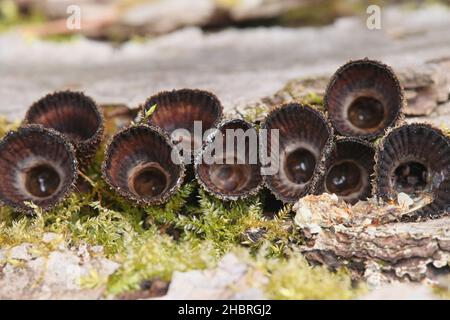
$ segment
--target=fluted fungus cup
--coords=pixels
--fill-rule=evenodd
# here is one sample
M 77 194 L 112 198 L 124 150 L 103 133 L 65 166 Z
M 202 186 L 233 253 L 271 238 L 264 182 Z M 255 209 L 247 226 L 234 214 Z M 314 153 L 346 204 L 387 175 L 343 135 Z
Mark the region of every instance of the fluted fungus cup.
M 218 130 L 209 138 L 201 152 L 196 156 L 195 170 L 196 176 L 200 184 L 204 188 L 210 193 L 219 198 L 225 200 L 233 200 L 242 199 L 257 193 L 262 185 L 263 179 L 261 175 L 261 168 L 258 156 L 258 135 L 256 129 L 249 123 L 243 120 L 237 119 L 225 121 L 219 125 Z M 204 158 L 206 155 L 211 156 L 210 162 Z
M 399 193 L 405 193 L 415 200 L 420 205 L 411 209 L 404 219 L 416 220 L 439 217 L 450 209 L 450 140 L 442 131 L 427 124 L 419 123 L 414 123 L 397 127 L 389 131 L 380 143 L 380 147 L 376 154 L 375 177 L 375 194 L 386 201 L 397 199 Z
M 191 157 L 188 157 L 189 161 L 193 161 L 195 154 L 202 146 L 204 141 L 203 137 L 205 132 L 209 129 L 216 128 L 222 118 L 223 108 L 218 98 L 213 94 L 204 90 L 190 89 L 178 89 L 180 90 L 164 91 L 159 93 L 148 98 L 144 105 L 143 110 L 144 114 L 156 105 L 154 111 L 148 118 L 148 123 L 161 127 L 164 130 L 170 135 L 174 144 L 179 145 L 185 150 L 191 150 Z M 199 128 L 199 132 L 195 132 L 196 121 Z
M 28 109 L 23 122 L 25 124 L 40 124 L 47 128 L 51 128 L 63 134 L 72 143 L 75 148 L 79 162 L 82 167 L 87 166 L 90 162 L 98 149 L 102 140 L 104 131 L 104 119 L 101 111 L 96 104 L 93 99 L 85 95 L 81 92 L 69 91 L 60 91 L 45 96 L 36 102 Z
M 372 184 L 375 160 L 374 161 L 375 149 L 371 143 L 361 139 L 347 137 L 338 139 L 335 143 L 329 156 L 326 161 L 326 169 L 325 173 L 318 182 L 316 188 L 315 193 L 320 194 L 324 192 L 337 195 L 341 199 L 349 203 L 353 204 L 361 200 L 366 200 L 372 196 Z
M 173 151 L 174 146 L 165 132 L 158 127 L 146 125 L 136 125 L 123 130 L 113 136 L 107 147 L 102 168 L 103 176 L 109 186 L 125 198 L 132 202 L 144 205 L 164 204 L 177 191 L 183 182 L 184 174 L 184 166 L 178 152 Z
M 0 186 L 0 200 L 5 204 L 21 212 L 29 213 L 34 211 L 26 202 L 31 202 L 46 211 L 62 201 L 72 190 L 77 178 L 78 166 L 75 151 L 71 143 L 67 141 L 63 135 L 54 130 L 45 128 L 39 125 L 27 125 L 9 133 L 0 141 L 0 175 L 2 179 Z
M 273 174 L 265 175 L 265 184 L 278 199 L 288 203 L 293 203 L 311 191 L 311 185 L 325 173 L 325 159 L 330 153 L 333 141 L 333 129 L 321 112 L 309 106 L 295 103 L 288 103 L 270 112 L 260 127 L 268 131 L 267 145 L 259 150 L 265 153 L 261 158 L 267 157 L 273 161 L 279 154 L 279 169 Z M 279 139 L 273 139 L 271 133 L 274 129 L 279 131 Z
M 403 90 L 395 73 L 390 67 L 377 61 L 365 59 L 348 62 L 339 68 L 332 77 L 325 92 L 324 103 L 332 123 L 336 131 L 343 136 L 349 136 L 367 139 L 373 139 L 384 134 L 385 130 L 401 121 L 404 102 L 404 95 Z

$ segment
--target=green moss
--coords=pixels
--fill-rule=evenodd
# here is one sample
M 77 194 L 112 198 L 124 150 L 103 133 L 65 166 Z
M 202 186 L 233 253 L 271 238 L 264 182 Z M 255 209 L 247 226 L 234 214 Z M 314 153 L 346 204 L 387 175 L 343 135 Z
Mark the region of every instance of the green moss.
M 433 290 L 433 292 L 438 298 L 446 300 L 450 300 L 450 291 L 448 290 L 436 287 L 434 287 Z
M 208 242 L 178 242 L 166 235 L 161 235 L 156 228 L 152 228 L 138 239 L 130 243 L 128 255 L 118 261 L 122 263 L 120 269 L 109 278 L 107 285 L 107 291 L 111 294 L 118 294 L 126 291 L 139 289 L 140 284 L 145 280 L 159 278 L 165 280 L 170 280 L 174 271 L 185 271 L 195 269 L 202 269 L 214 266 L 217 259 L 212 248 Z
M 310 266 L 304 257 L 298 251 L 289 251 L 284 258 L 268 258 L 264 248 L 262 248 L 256 256 L 252 257 L 244 253 L 244 258 L 250 266 L 251 269 L 267 277 L 267 281 L 261 288 L 269 299 L 298 300 L 323 299 L 352 299 L 356 298 L 367 291 L 367 286 L 359 284 L 353 284 L 349 273 L 344 269 L 333 272 L 324 267 L 318 266 Z
M 16 4 L 13 0 L 0 0 L 0 32 L 6 31 L 13 27 L 18 26 L 23 26 L 34 25 L 44 23 L 45 19 L 42 13 L 38 12 L 33 12 L 26 16 L 20 13 L 18 8 Z
M 330 272 L 327 268 L 319 266 L 312 267 L 307 262 L 304 257 L 299 254 L 292 254 L 289 259 L 277 260 L 270 260 L 266 262 L 266 269 L 271 275 L 266 290 L 268 297 L 272 299 L 295 299 L 299 300 L 312 299 L 354 299 L 367 289 L 363 286 L 353 287 L 351 278 L 347 271 L 343 269 L 336 272 Z
M 0 116 L 0 137 L 3 137 L 8 131 L 16 129 L 20 124 L 20 122 L 18 121 L 12 122 L 8 121 L 6 117 L 2 116 Z
M 270 108 L 268 105 L 262 104 L 257 104 L 257 105 L 246 108 L 243 116 L 244 120 L 245 120 L 249 122 L 254 122 L 261 119 L 265 113 L 269 112 Z
M 12 0 L 0 0 L 0 32 L 4 32 L 16 27 L 23 27 L 38 26 L 44 24 L 47 20 L 43 12 L 33 9 L 30 13 L 24 14 L 20 12 L 18 7 L 16 3 Z M 44 36 L 40 39 L 47 41 L 60 42 L 74 41 L 80 39 L 79 35 L 75 34 L 53 34 L 55 35 Z
M 162 232 L 158 227 L 152 226 L 148 229 L 143 228 L 143 210 L 129 206 L 123 211 L 117 211 L 103 207 L 99 201 L 92 201 L 89 195 L 80 196 L 72 195 L 64 204 L 47 213 L 43 213 L 35 206 L 35 217 L 16 216 L 7 208 L 1 208 L 2 220 L 0 227 L 0 248 L 11 247 L 25 242 L 40 245 L 44 244 L 42 238 L 46 232 L 54 232 L 62 235 L 67 245 L 76 245 L 82 243 L 103 246 L 106 257 L 121 263 L 121 267 L 108 281 L 108 293 L 118 293 L 128 290 L 138 289 L 141 282 L 154 277 L 169 279 L 173 271 L 177 270 L 200 269 L 211 266 L 217 255 L 209 250 L 210 246 L 207 241 L 199 242 L 195 241 L 180 243 Z M 92 286 L 94 276 L 84 279 L 85 285 Z M 120 200 L 115 204 L 120 206 Z
M 441 299 L 450 300 L 450 276 L 446 275 L 448 276 L 442 276 L 438 279 L 438 283 L 433 285 L 432 288 L 433 293 L 439 298 Z
M 185 241 L 191 241 L 206 240 L 212 243 L 219 254 L 225 253 L 231 248 L 237 244 L 245 245 L 253 249 L 259 248 L 263 242 L 271 243 L 271 254 L 280 255 L 293 237 L 289 231 L 290 223 L 289 208 L 285 208 L 271 218 L 265 217 L 263 213 L 262 200 L 260 196 L 254 196 L 245 200 L 229 202 L 224 202 L 213 197 L 201 189 L 199 191 L 197 185 L 192 183 L 185 186 L 178 196 L 174 198 L 174 203 L 170 202 L 163 211 L 157 208 L 148 208 L 147 211 L 149 223 L 168 226 L 178 231 L 180 240 Z M 196 204 L 186 203 L 186 199 L 198 190 Z
M 322 105 L 323 103 L 323 97 L 314 92 L 308 92 L 305 97 L 302 98 L 302 102 L 309 105 Z
M 1 0 L 0 3 L 0 30 L 4 30 L 3 29 L 18 22 L 20 18 L 18 17 L 20 16 L 19 11 L 14 1 L 10 0 Z
M 328 0 L 320 0 L 316 1 L 311 1 L 306 3 L 302 3 L 298 6 L 281 15 L 278 22 L 283 25 L 296 26 L 308 25 L 319 26 L 331 23 L 337 18 L 343 16 L 356 15 L 365 13 L 367 7 L 372 4 L 383 5 L 383 1 L 379 0 L 365 1 L 350 1 Z
M 225 8 L 231 9 L 232 8 L 237 6 L 241 4 L 243 2 L 240 0 L 214 0 L 215 4 L 220 7 Z
M 283 25 L 321 25 L 328 24 L 334 21 L 334 19 L 341 15 L 338 11 L 338 1 L 318 1 L 311 4 L 304 4 L 293 9 L 282 15 L 279 22 Z
M 45 36 L 41 37 L 42 40 L 47 41 L 60 43 L 63 42 L 72 42 L 77 41 L 81 39 L 81 36 L 77 34 L 73 34 L 67 33 L 69 34 L 57 34 Z

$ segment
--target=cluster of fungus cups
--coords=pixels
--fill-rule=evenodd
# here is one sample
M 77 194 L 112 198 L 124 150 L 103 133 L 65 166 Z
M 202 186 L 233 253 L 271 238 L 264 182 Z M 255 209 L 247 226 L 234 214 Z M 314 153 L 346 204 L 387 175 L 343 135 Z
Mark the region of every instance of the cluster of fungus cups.
M 33 212 L 30 202 L 44 210 L 50 209 L 63 200 L 75 187 L 78 181 L 78 170 L 87 166 L 100 145 L 103 136 L 104 124 L 102 113 L 92 99 L 80 92 L 62 91 L 45 96 L 30 107 L 19 129 L 7 133 L 0 143 L 0 156 L 2 183 L 0 187 L 0 201 L 5 204 L 19 211 L 26 213 Z
M 223 108 L 218 98 L 208 91 L 185 89 L 161 92 L 147 99 L 141 108 L 141 121 L 130 125 L 113 135 L 107 145 L 102 166 L 103 178 L 112 189 L 128 200 L 143 205 L 159 205 L 167 202 L 186 180 L 196 179 L 201 187 L 214 196 L 225 201 L 233 201 L 257 194 L 264 185 L 275 197 L 285 203 L 293 203 L 308 194 L 334 193 L 342 200 L 352 204 L 376 196 L 386 201 L 395 201 L 401 192 L 419 200 L 405 215 L 405 220 L 413 220 L 438 217 L 450 209 L 450 140 L 443 131 L 426 124 L 405 124 L 402 112 L 405 101 L 402 88 L 392 69 L 377 61 L 363 59 L 348 62 L 336 71 L 326 89 L 324 99 L 325 113 L 314 107 L 295 102 L 282 105 L 270 111 L 258 129 L 253 124 L 241 119 L 222 120 Z M 28 200 L 46 210 L 62 200 L 72 189 L 77 180 L 78 167 L 86 167 L 102 141 L 104 127 L 102 114 L 92 99 L 81 93 L 66 91 L 45 96 L 30 107 L 19 130 L 7 134 L 0 143 L 0 174 L 4 181 L 0 188 L 0 201 L 22 211 L 29 211 Z M 266 138 L 262 139 L 263 128 L 267 132 Z M 240 141 L 246 147 L 238 150 Z
M 378 62 L 365 59 L 351 62 L 341 67 L 331 79 L 324 98 L 326 112 L 323 113 L 309 106 L 296 103 L 289 103 L 270 111 L 261 127 L 268 130 L 279 129 L 279 140 L 269 139 L 267 146 L 268 158 L 274 153 L 279 153 L 279 172 L 265 177 L 265 184 L 277 198 L 287 203 L 293 203 L 306 194 L 320 194 L 324 192 L 336 194 L 340 199 L 353 204 L 360 200 L 364 200 L 372 196 L 374 166 L 375 162 L 375 148 L 372 141 L 384 133 L 387 128 L 402 120 L 403 93 L 396 76 L 390 68 Z
M 146 205 L 155 205 L 164 203 L 176 192 L 185 180 L 192 179 L 194 175 L 192 163 L 196 153 L 200 150 L 204 142 L 203 136 L 206 131 L 216 127 L 222 117 L 223 108 L 217 97 L 211 93 L 202 90 L 180 89 L 181 90 L 165 91 L 157 94 L 147 99 L 142 108 L 142 121 L 138 124 L 125 129 L 114 135 L 108 144 L 102 168 L 103 177 L 111 188 L 115 190 L 126 199 Z M 199 133 L 194 132 L 196 122 L 202 126 Z M 147 117 L 148 110 L 152 110 L 151 114 Z M 188 154 L 182 154 L 186 149 Z M 156 105 L 156 109 L 152 109 Z
M 325 109 L 337 134 L 337 138 L 327 162 L 324 174 L 317 181 L 314 192 L 318 194 L 323 192 L 334 193 L 347 202 L 353 203 L 374 196 L 387 202 L 395 202 L 400 193 L 405 193 L 414 200 L 414 204 L 405 214 L 402 219 L 410 221 L 438 217 L 450 210 L 450 140 L 442 131 L 427 124 L 414 123 L 406 125 L 402 112 L 405 102 L 403 90 L 395 74 L 391 68 L 379 62 L 367 59 L 349 62 L 338 69 L 331 79 L 325 93 L 324 101 Z
M 214 94 L 200 90 L 182 89 L 159 93 L 147 99 L 142 108 L 143 123 L 133 126 L 114 135 L 108 145 L 102 169 L 104 178 L 110 186 L 123 196 L 132 201 L 148 205 L 161 204 L 167 201 L 178 189 L 184 181 L 195 178 L 206 191 L 220 199 L 230 201 L 245 198 L 258 192 L 263 183 L 257 151 L 248 143 L 242 153 L 233 148 L 231 154 L 214 154 L 214 143 L 229 130 L 239 130 L 257 138 L 253 142 L 258 145 L 257 132 L 253 125 L 240 119 L 222 121 L 223 108 L 219 100 Z M 204 161 L 204 157 L 209 152 L 214 159 L 211 163 Z M 229 141 L 225 138 L 222 143 L 225 151 Z M 148 110 L 152 110 L 151 114 L 147 116 Z

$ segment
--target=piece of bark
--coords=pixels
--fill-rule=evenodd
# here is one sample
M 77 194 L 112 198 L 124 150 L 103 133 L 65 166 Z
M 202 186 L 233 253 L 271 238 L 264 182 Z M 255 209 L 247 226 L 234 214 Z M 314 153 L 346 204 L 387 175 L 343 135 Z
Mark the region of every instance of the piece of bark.
M 415 116 L 423 116 L 431 114 L 439 104 L 449 100 L 450 88 L 450 58 L 446 58 L 429 62 L 421 66 L 402 70 L 399 74 L 400 80 L 405 90 L 405 94 L 407 99 L 407 104 L 404 111 L 406 115 Z
M 325 194 L 318 196 L 308 196 L 300 200 L 294 207 L 297 213 L 295 220 L 306 240 L 306 244 L 300 248 L 310 262 L 328 265 L 333 268 L 345 266 L 349 268 L 356 279 L 365 279 L 371 287 L 394 281 L 419 281 L 428 280 L 435 281 L 438 276 L 449 271 L 450 251 L 450 217 L 414 223 L 400 223 L 395 221 L 413 208 L 402 208 L 396 204 L 382 205 L 373 200 L 359 203 L 353 206 L 341 202 L 334 196 Z

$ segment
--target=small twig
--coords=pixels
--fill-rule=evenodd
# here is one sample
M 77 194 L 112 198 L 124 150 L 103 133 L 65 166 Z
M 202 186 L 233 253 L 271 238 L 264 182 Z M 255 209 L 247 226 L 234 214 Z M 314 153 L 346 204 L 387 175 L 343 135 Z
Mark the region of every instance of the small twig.
M 92 186 L 93 190 L 93 192 L 97 193 L 98 201 L 99 201 L 99 205 L 101 206 L 102 200 L 102 196 L 99 189 L 97 184 L 90 178 L 80 170 L 78 170 L 78 174 L 82 177 Z
M 80 170 L 78 170 L 78 174 L 82 177 L 88 182 L 90 183 L 93 188 L 96 188 L 97 187 L 95 182 L 86 175 Z

